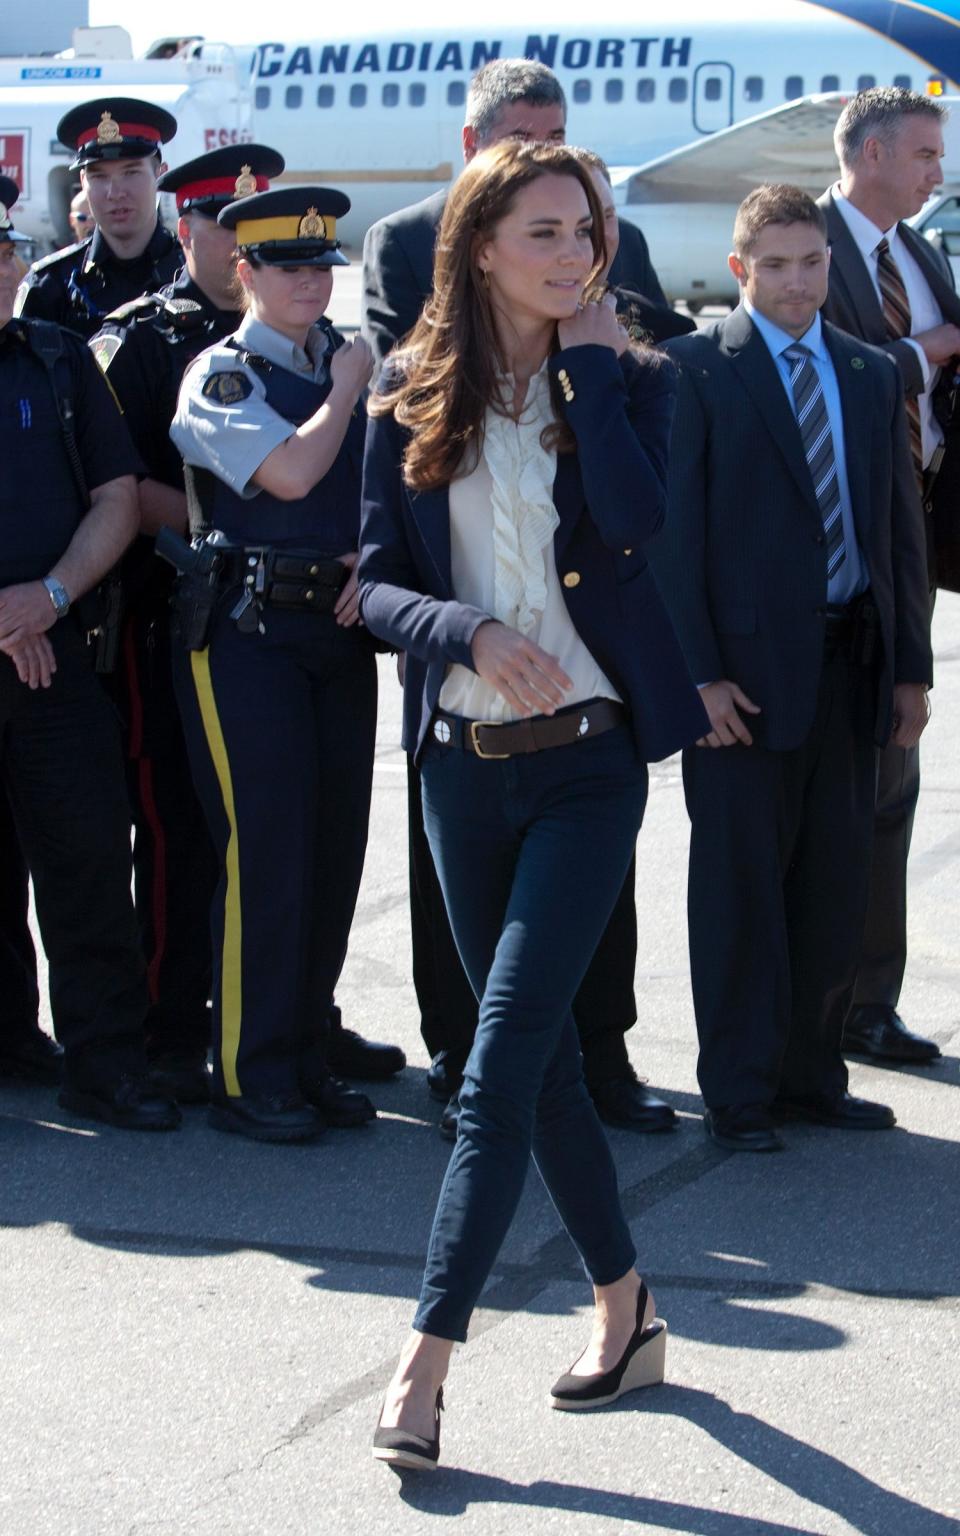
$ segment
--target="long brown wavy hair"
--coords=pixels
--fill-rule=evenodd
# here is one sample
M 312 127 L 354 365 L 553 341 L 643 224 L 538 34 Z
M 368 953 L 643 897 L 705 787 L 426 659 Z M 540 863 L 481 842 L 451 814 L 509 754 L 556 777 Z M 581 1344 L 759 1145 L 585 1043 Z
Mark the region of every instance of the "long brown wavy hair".
M 400 351 L 393 355 L 384 391 L 368 402 L 371 415 L 391 413 L 410 433 L 403 460 L 403 479 L 414 490 L 436 489 L 452 481 L 466 454 L 480 452 L 485 410 L 511 415 L 497 382 L 507 366 L 499 344 L 490 297 L 477 263 L 477 255 L 524 188 L 545 175 L 573 176 L 582 185 L 591 214 L 594 261 L 585 290 L 603 269 L 606 258 L 602 209 L 588 169 L 567 147 L 506 140 L 472 158 L 453 186 L 447 200 L 435 248 L 433 294 Z M 563 419 L 555 384 L 551 377 L 556 421 L 547 431 L 557 451 L 571 451 L 576 444 Z

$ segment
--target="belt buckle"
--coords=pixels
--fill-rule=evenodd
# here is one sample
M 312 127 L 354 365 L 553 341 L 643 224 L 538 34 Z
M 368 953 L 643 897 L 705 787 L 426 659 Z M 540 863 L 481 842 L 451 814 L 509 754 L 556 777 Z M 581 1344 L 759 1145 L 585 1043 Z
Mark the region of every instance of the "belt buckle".
M 506 760 L 513 754 L 507 753 L 500 754 L 484 751 L 481 746 L 477 732 L 481 728 L 499 728 L 506 722 L 482 721 L 470 721 L 470 740 L 474 751 L 481 760 Z

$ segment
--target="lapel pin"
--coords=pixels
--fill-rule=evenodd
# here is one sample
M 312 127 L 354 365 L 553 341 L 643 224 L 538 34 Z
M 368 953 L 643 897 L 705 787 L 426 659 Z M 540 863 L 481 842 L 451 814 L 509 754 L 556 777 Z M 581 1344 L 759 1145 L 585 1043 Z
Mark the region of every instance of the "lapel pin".
M 854 356 L 851 360 L 851 365 L 854 369 L 861 370 L 866 366 L 863 358 L 859 356 Z

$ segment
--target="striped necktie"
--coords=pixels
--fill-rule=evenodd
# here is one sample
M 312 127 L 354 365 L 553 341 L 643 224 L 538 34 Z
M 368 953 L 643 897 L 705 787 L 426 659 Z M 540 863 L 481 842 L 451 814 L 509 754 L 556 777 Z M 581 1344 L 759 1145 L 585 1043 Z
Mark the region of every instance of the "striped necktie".
M 876 246 L 878 280 L 880 289 L 883 314 L 890 340 L 898 340 L 911 336 L 912 316 L 908 297 L 900 270 L 890 251 L 889 243 L 885 237 Z M 922 439 L 919 402 L 915 395 L 905 401 L 909 432 L 910 449 L 916 475 L 922 491 L 923 469 Z
M 783 355 L 791 365 L 790 381 L 804 453 L 811 475 L 827 541 L 827 572 L 828 582 L 834 577 L 846 558 L 840 489 L 831 430 L 822 387 L 808 347 L 796 344 L 784 349 Z

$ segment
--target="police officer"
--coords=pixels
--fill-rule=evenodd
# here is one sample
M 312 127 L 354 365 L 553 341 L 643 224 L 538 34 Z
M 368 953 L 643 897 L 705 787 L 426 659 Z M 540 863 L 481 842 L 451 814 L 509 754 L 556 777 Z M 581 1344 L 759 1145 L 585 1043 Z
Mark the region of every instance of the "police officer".
M 366 845 L 376 720 L 376 673 L 373 643 L 359 621 L 354 567 L 359 535 L 360 475 L 365 419 L 362 398 L 374 361 L 364 341 L 345 342 L 322 317 L 330 298 L 333 266 L 344 265 L 335 224 L 351 205 L 338 190 L 308 187 L 263 192 L 230 204 L 218 217 L 235 235 L 247 313 L 237 333 L 202 355 L 185 375 L 172 433 L 198 501 L 190 521 L 211 531 L 197 558 L 217 560 L 223 587 L 204 634 L 192 607 L 189 661 L 182 700 L 190 760 L 223 866 L 214 909 L 214 1127 L 265 1140 L 290 1141 L 316 1138 L 328 1124 L 360 1124 L 376 1114 L 368 1099 L 327 1075 L 324 1021 L 345 955 Z
M 53 1085 L 60 1081 L 62 1050 L 38 1025 L 39 1001 L 36 958 L 28 921 L 29 890 L 28 874 L 4 788 L 0 781 L 0 997 L 3 1003 L 0 1018 L 0 1075 Z M 0 176 L 0 261 L 19 271 L 16 250 L 17 243 L 28 244 L 27 239 L 15 230 L 9 212 L 19 197 L 19 187 L 10 177 Z
M 124 1128 L 171 1129 L 179 1123 L 179 1111 L 149 1084 L 143 1034 L 147 995 L 130 891 L 129 820 L 115 717 L 93 671 L 70 607 L 112 566 L 136 531 L 138 459 L 110 394 L 84 344 L 49 324 L 12 318 L 17 276 L 9 219 L 5 212 L 0 221 L 0 478 L 0 772 L 34 883 L 38 917 L 49 964 L 51 1004 L 56 1032 L 65 1048 L 65 1080 L 59 1103 L 75 1113 Z
M 237 304 L 233 233 L 217 224 L 217 214 L 234 199 L 264 189 L 284 169 L 283 157 L 271 149 L 253 144 L 217 149 L 160 176 L 158 190 L 175 194 L 185 265 L 171 285 L 136 298 L 109 317 L 90 345 L 119 401 L 134 442 L 149 472 L 140 483 L 141 535 L 123 562 L 124 615 L 115 690 L 125 728 L 124 743 L 134 828 L 135 898 L 151 996 L 147 1043 L 154 1075 L 180 1103 L 203 1103 L 209 1099 L 207 1002 L 211 986 L 210 911 L 217 878 L 217 860 L 192 780 L 173 686 L 170 645 L 171 568 L 153 555 L 153 535 L 164 525 L 183 533 L 188 521 L 182 462 L 168 435 L 183 372 L 198 354 L 236 329 L 241 319 Z
M 96 227 L 91 237 L 37 262 L 24 279 L 17 297 L 17 315 L 54 320 L 88 339 L 99 329 L 106 315 L 146 291 L 153 291 L 174 279 L 183 259 L 177 240 L 160 224 L 156 202 L 157 180 L 163 169 L 161 147 L 176 135 L 176 120 L 165 110 L 132 98 L 101 98 L 75 107 L 58 122 L 58 140 L 76 154 L 70 170 L 79 171 L 81 188 L 85 192 Z

